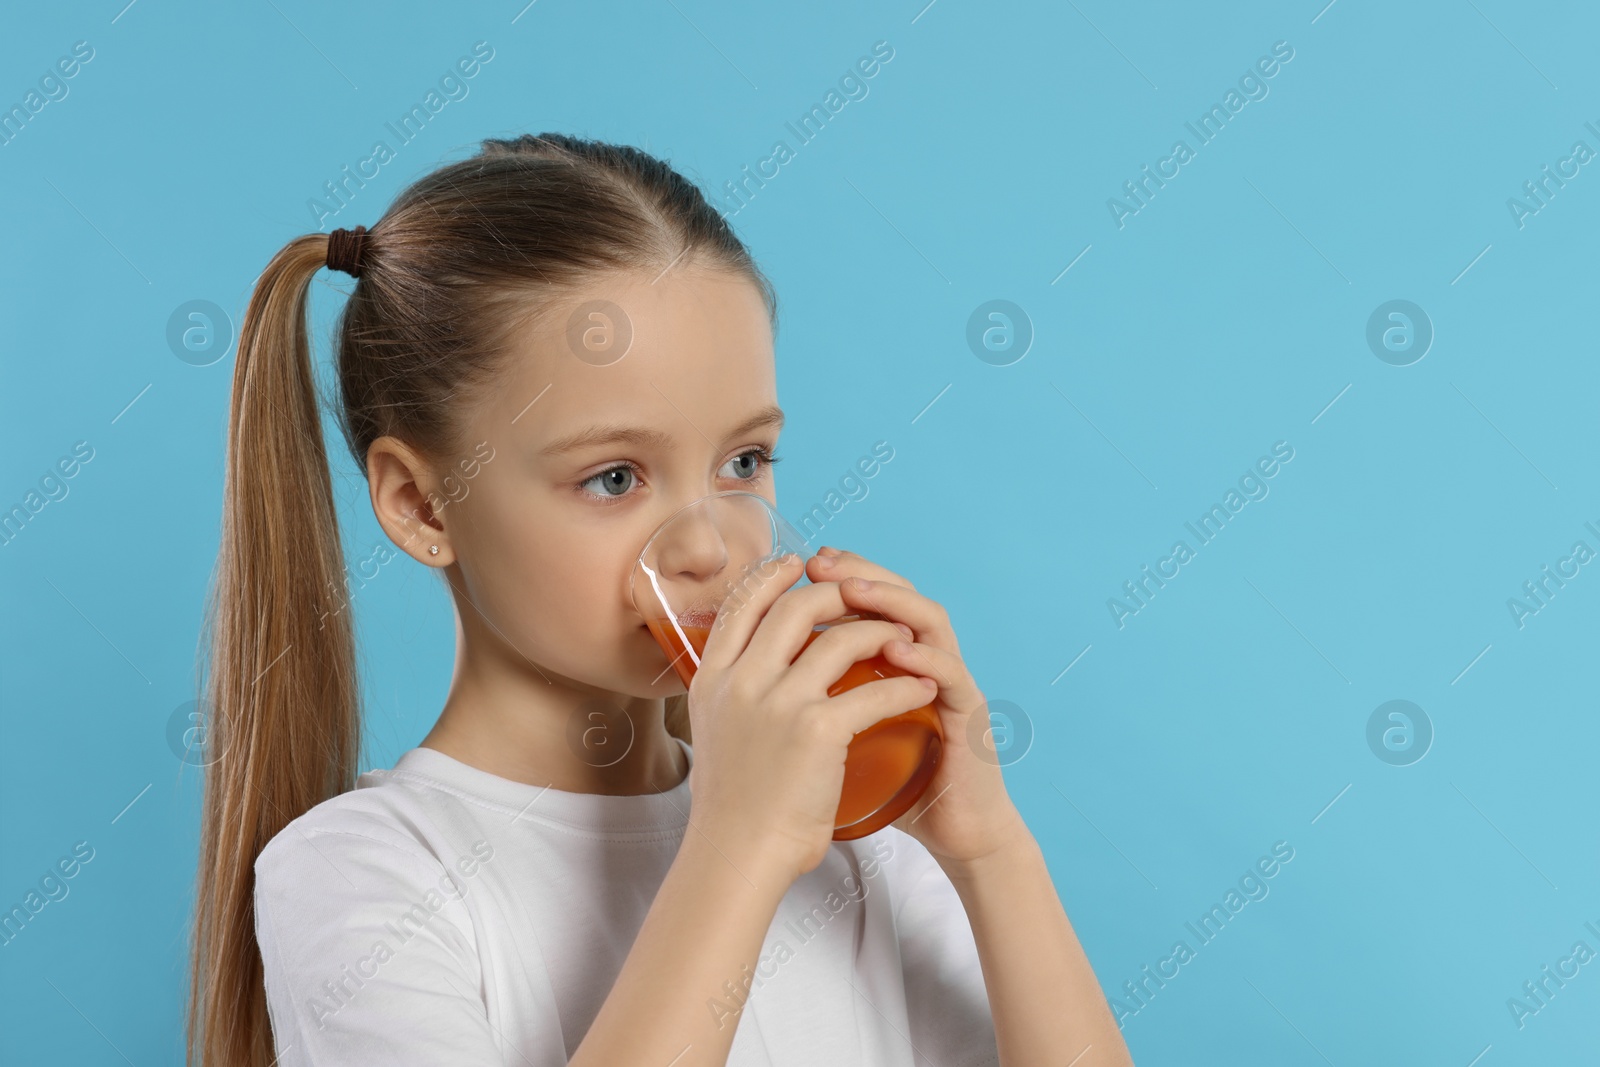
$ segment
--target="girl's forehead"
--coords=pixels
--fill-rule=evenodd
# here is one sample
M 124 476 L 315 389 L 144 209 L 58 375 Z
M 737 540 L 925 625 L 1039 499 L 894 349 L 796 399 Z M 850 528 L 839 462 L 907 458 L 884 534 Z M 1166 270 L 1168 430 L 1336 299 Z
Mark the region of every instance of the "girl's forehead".
M 512 334 L 512 353 L 533 372 L 557 378 L 566 374 L 582 379 L 588 369 L 614 369 L 619 372 L 688 374 L 721 372 L 738 356 L 772 358 L 772 326 L 759 292 L 748 278 L 723 272 L 670 270 L 653 276 L 643 273 L 602 276 L 584 285 L 547 298 L 537 314 Z
M 673 275 L 656 278 L 632 278 L 584 288 L 555 303 L 539 324 L 513 338 L 505 381 L 485 413 L 491 421 L 500 421 L 533 452 L 551 456 L 578 455 L 580 438 L 588 434 L 587 446 L 598 446 L 598 432 L 612 432 L 611 444 L 666 445 L 669 440 L 724 445 L 723 438 L 764 414 L 763 428 L 782 421 L 777 407 L 775 366 L 770 322 L 758 292 L 749 281 L 731 275 Z
M 685 379 L 636 373 L 628 378 L 594 376 L 599 387 L 585 387 L 580 377 L 551 382 L 524 394 L 509 392 L 497 400 L 496 407 L 509 435 L 532 457 L 544 462 L 582 462 L 585 457 L 609 450 L 665 451 L 730 448 L 748 444 L 753 436 L 777 433 L 785 422 L 770 376 L 732 367 L 721 380 L 705 383 L 704 389 Z M 760 361 L 748 361 L 753 371 Z

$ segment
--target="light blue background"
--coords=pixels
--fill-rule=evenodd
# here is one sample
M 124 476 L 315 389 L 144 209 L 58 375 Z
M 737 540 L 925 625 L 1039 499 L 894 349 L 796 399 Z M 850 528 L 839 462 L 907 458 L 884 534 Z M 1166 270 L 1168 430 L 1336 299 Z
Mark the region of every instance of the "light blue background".
M 1295 857 L 1123 1030 L 1138 1063 L 1574 1064 L 1600 1040 L 1600 962 L 1591 963 L 1519 1030 L 1505 1003 L 1600 924 L 1595 802 L 1598 565 L 1587 566 L 1519 630 L 1506 601 L 1600 525 L 1595 324 L 1600 164 L 1589 164 L 1520 229 L 1506 202 L 1600 124 L 1594 10 L 1576 3 L 1052 4 L 909 3 L 753 5 L 714 2 L 390 4 L 101 2 L 11 9 L 0 37 L 0 102 L 9 107 L 78 39 L 96 55 L 0 154 L 5 381 L 0 506 L 9 509 L 80 439 L 96 456 L 1 552 L 4 685 L 0 902 L 7 910 L 78 840 L 96 857 L 0 954 L 0 1061 L 178 1063 L 201 782 L 166 746 L 167 717 L 193 693 L 201 608 L 216 550 L 231 355 L 205 368 L 179 361 L 164 340 L 168 316 L 186 300 L 214 300 L 237 323 L 251 284 L 276 248 L 315 225 L 306 204 L 481 39 L 496 56 L 332 225 L 372 224 L 399 186 L 488 136 L 559 130 L 647 146 L 714 190 L 756 161 L 880 39 L 895 57 L 734 220 L 780 292 L 781 508 L 794 521 L 880 439 L 896 454 L 821 538 L 878 559 L 945 604 L 984 692 L 1022 707 L 1037 736 L 1006 779 L 1050 860 L 1066 908 L 1108 995 L 1157 960 L 1277 840 Z M 430 727 L 450 677 L 453 620 L 434 577 L 402 558 L 356 594 L 368 705 L 363 766 L 388 765 Z M 1295 458 L 1120 630 L 1105 603 L 1171 546 L 1277 440 Z M 1158 158 L 1278 40 L 1295 57 L 1121 230 L 1105 202 Z M 1366 346 L 1367 317 L 1391 298 L 1421 304 L 1437 334 L 1421 362 L 1393 367 Z M 1019 303 L 1037 335 L 1019 363 L 993 367 L 966 346 L 967 317 L 992 298 Z M 1367 747 L 1367 717 L 1391 698 L 1417 702 L 1436 732 L 1421 762 L 1392 767 Z M 341 453 L 335 482 L 351 561 L 381 539 L 356 470 Z M 338 277 L 315 286 L 319 338 L 339 305 Z

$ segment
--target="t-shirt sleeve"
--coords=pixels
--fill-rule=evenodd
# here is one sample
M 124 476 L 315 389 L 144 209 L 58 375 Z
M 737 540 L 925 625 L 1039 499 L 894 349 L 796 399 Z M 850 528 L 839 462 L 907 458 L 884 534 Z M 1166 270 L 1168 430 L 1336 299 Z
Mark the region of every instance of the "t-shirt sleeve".
M 903 885 L 896 904 L 896 927 L 900 944 L 908 1020 L 915 1067 L 993 1067 L 999 1063 L 993 1021 L 974 936 L 961 900 L 943 870 L 916 840 L 907 835 L 897 841 Z
M 355 833 L 303 828 L 292 825 L 270 841 L 256 861 L 254 897 L 256 934 L 263 961 L 267 1001 L 279 1067 L 363 1067 L 367 1065 L 502 1064 L 503 1057 L 487 1017 L 475 937 L 457 886 L 444 865 L 426 852 Z

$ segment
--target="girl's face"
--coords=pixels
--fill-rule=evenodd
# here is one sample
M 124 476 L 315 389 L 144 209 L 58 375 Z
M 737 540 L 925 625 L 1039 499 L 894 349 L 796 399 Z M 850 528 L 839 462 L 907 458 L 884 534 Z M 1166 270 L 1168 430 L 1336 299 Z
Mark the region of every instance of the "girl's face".
M 514 342 L 504 387 L 474 413 L 467 438 L 471 452 L 437 474 L 432 503 L 447 542 L 430 562 L 452 559 L 449 571 L 470 654 L 485 651 L 547 679 L 634 697 L 660 697 L 684 690 L 630 600 L 628 579 L 638 553 L 656 527 L 683 505 L 709 493 L 739 488 L 777 504 L 773 472 L 765 457 L 775 451 L 783 416 L 777 407 L 773 342 L 768 315 L 755 284 L 738 274 L 679 268 L 663 275 L 616 275 L 560 299 L 548 315 Z

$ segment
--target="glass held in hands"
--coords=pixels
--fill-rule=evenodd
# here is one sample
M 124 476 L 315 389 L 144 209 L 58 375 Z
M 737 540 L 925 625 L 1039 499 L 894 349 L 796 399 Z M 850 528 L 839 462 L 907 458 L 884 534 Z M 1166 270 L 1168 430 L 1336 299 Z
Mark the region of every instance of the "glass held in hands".
M 705 496 L 676 511 L 649 537 L 629 577 L 633 603 L 686 687 L 691 684 L 715 618 L 725 605 L 746 599 L 777 573 L 777 561 L 791 552 L 804 561 L 811 555 L 806 541 L 763 497 L 744 491 L 726 491 Z M 880 720 L 855 735 L 847 750 L 844 782 L 835 822 L 834 841 L 861 838 L 891 823 L 913 805 L 931 781 L 942 753 L 943 739 L 937 711 L 931 704 Z M 831 697 L 876 679 L 907 674 L 880 654 L 852 665 L 827 691 Z M 848 615 L 814 627 L 801 652 L 828 626 L 860 618 L 882 618 L 866 613 Z M 803 573 L 795 586 L 808 581 Z

